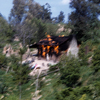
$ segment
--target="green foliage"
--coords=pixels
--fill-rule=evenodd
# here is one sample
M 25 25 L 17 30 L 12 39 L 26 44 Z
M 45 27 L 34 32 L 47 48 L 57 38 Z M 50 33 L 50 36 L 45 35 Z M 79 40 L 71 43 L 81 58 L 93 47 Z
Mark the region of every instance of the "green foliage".
M 4 94 L 5 93 L 9 91 L 7 91 L 8 87 L 3 81 L 1 84 L 0 82 L 0 94 Z M 0 80 L 1 82 L 1 78 Z
M 37 20 L 36 18 L 36 24 L 38 28 L 37 35 L 37 41 L 39 41 L 39 40 L 44 38 L 45 37 L 46 29 L 47 31 L 46 26 L 41 20 Z
M 20 24 L 23 19 L 23 16 L 25 13 L 26 4 L 24 3 L 27 1 L 23 0 L 13 0 L 13 9 L 12 7 L 11 12 L 9 18 L 10 24 L 11 22 L 14 26 Z
M 20 58 L 21 63 L 22 61 L 22 57 L 24 53 L 25 55 L 26 49 L 27 51 L 26 47 L 22 47 L 24 48 L 20 48 L 19 52 Z
M 37 42 L 41 39 L 45 37 L 46 30 L 46 26 L 45 23 L 44 23 L 40 20 L 36 18 L 31 18 L 33 19 L 27 19 L 24 21 L 22 26 L 20 27 L 22 27 L 20 31 L 20 34 L 17 35 L 19 35 L 22 42 L 25 47 L 26 44 L 30 44 L 36 42 Z
M 100 51 L 100 45 L 99 45 L 94 52 L 93 58 L 92 63 L 93 61 L 92 69 L 95 71 L 93 72 L 98 72 L 100 69 L 100 55 L 99 57 Z
M 11 82 L 11 75 L 9 74 L 2 73 L 4 74 L 0 75 L 0 94 L 5 94 L 9 92 L 8 88 L 10 88 L 8 87 L 12 85 Z M 0 72 L 1 74 L 1 70 Z
M 90 100 L 88 99 L 92 100 L 91 99 L 90 95 L 92 95 L 92 90 L 87 86 L 85 86 L 80 88 L 78 87 L 74 89 L 70 88 L 61 89 L 63 90 L 61 92 L 57 92 L 56 95 L 56 100 L 79 100 L 79 98 L 82 96 L 82 97 L 80 100 L 81 100 L 81 99 L 84 100 Z M 84 96 L 84 94 L 87 94 L 87 96 Z M 84 97 L 86 99 L 82 99 Z
M 91 38 L 91 34 L 87 34 L 90 30 L 95 29 L 97 26 L 98 28 L 98 20 L 99 22 L 98 17 L 100 14 L 100 5 L 99 7 L 100 2 L 98 3 L 97 3 L 93 0 L 72 0 L 70 4 L 70 6 L 73 10 L 70 15 L 69 18 L 69 22 L 75 27 L 73 27 L 72 31 L 75 35 L 76 33 L 79 40 L 80 39 L 84 41 L 85 41 L 90 38 Z
M 87 65 L 88 63 L 88 58 L 92 56 L 93 52 L 92 48 L 93 50 L 93 44 L 92 40 L 89 40 L 85 42 L 82 42 L 80 46 L 79 45 L 79 50 L 78 55 L 81 60 L 80 59 L 81 65 Z
M 57 23 L 64 22 L 64 20 L 65 16 L 63 11 L 60 11 L 60 14 L 59 14 L 57 19 Z
M 78 100 L 88 100 L 88 99 L 86 94 L 83 94 L 81 98 Z M 91 100 L 90 98 L 89 100 Z
M 6 67 L 7 65 L 7 57 L 6 59 L 5 55 L 0 54 L 0 69 L 2 67 Z
M 1 45 L 5 43 L 6 42 L 11 42 L 12 37 L 13 35 L 13 31 L 11 27 L 6 20 L 2 17 L 0 17 L 0 43 Z
M 51 20 L 51 14 L 52 14 L 51 10 L 51 6 L 47 3 L 46 4 L 42 6 L 42 14 L 41 12 L 39 18 L 43 20 L 43 22 L 51 22 L 52 18 Z
M 14 84 L 15 82 L 17 85 L 26 83 L 28 80 L 29 76 L 28 75 L 30 71 L 29 70 L 28 66 L 26 65 L 21 65 L 23 64 L 19 63 L 19 59 L 14 56 L 11 56 L 11 68 L 13 68 L 13 72 L 11 72 L 11 74 L 13 77 Z M 25 51 L 21 50 L 20 53 L 21 57 L 24 53 L 23 52 Z M 21 61 L 22 61 L 22 60 L 21 59 Z
M 19 100 L 19 98 L 15 95 L 10 95 L 9 97 L 5 97 L 5 100 Z
M 71 29 L 73 34 L 77 34 L 78 39 L 83 41 L 83 42 L 79 48 L 79 59 L 72 56 L 70 57 L 62 56 L 61 60 L 60 61 L 57 65 L 50 67 L 50 71 L 52 71 L 59 67 L 60 71 L 46 76 L 45 75 L 46 81 L 41 79 L 41 81 L 39 78 L 39 87 L 42 91 L 40 93 L 43 97 L 39 100 L 100 100 L 100 62 L 100 58 L 99 56 L 100 48 L 98 44 L 100 44 L 100 38 L 99 40 L 100 34 L 100 23 L 98 19 L 98 17 L 100 13 L 100 2 L 97 0 L 71 0 L 70 7 L 74 9 L 69 17 L 69 21 L 67 25 L 65 27 Z M 4 45 L 11 41 L 14 34 L 17 33 L 21 40 L 24 45 L 29 44 L 34 42 L 38 42 L 38 41 L 46 36 L 46 34 L 55 35 L 57 31 L 58 27 L 56 23 L 54 24 L 51 23 L 52 19 L 51 18 L 51 8 L 49 4 L 46 4 L 42 6 L 32 0 L 14 0 L 13 3 L 14 5 L 11 11 L 10 18 L 9 16 L 9 21 L 12 26 L 10 26 L 8 22 L 0 15 L 0 51 L 1 53 L 4 46 Z M 17 100 L 19 99 L 19 95 L 22 95 L 22 99 L 24 100 L 28 99 L 29 100 L 33 97 L 33 94 L 35 90 L 35 87 L 34 80 L 29 81 L 29 73 L 30 71 L 28 66 L 24 64 L 22 64 L 22 55 L 25 53 L 26 49 L 27 48 L 21 49 L 19 53 L 20 57 L 16 57 L 12 54 L 11 58 L 6 58 L 5 55 L 0 54 L 0 69 L 1 67 L 0 74 L 0 96 L 3 95 L 5 100 Z M 62 13 L 61 11 L 59 17 L 58 15 L 59 21 L 56 17 L 55 20 L 60 22 L 63 21 L 64 15 L 63 11 Z M 5 73 L 4 68 L 6 68 L 6 66 L 10 66 L 10 71 L 7 72 L 9 73 Z M 93 60 L 92 60 L 91 64 L 87 64 L 89 56 L 90 58 L 91 56 Z M 69 35 L 69 33 L 65 32 L 65 31 L 60 34 Z M 86 42 L 87 39 L 92 39 L 87 41 Z
M 79 60 L 77 58 L 71 57 L 62 57 L 62 58 L 59 64 L 58 65 L 60 69 L 61 77 L 62 84 L 63 83 L 67 85 L 67 86 L 71 87 L 76 84 L 78 79 L 79 79 L 79 66 L 80 68 Z
M 56 35 L 57 29 L 58 31 L 58 26 L 55 24 L 48 23 L 46 24 L 47 30 L 47 34 L 52 35 Z
M 27 82 L 29 77 L 28 75 L 29 71 L 28 66 L 24 65 L 16 64 L 18 65 L 14 64 L 12 65 L 13 67 L 13 72 L 10 74 L 12 74 L 14 83 L 19 84 L 23 84 Z
M 70 88 L 65 88 L 67 89 L 62 89 L 62 91 L 57 93 L 56 94 L 56 100 L 67 100 L 66 96 L 67 97 L 71 94 L 69 93 L 73 90 Z
M 100 88 L 100 82 L 96 82 L 94 85 L 94 98 L 99 98 L 100 98 L 100 90 L 99 92 Z M 97 99 L 97 100 L 98 100 L 99 99 Z

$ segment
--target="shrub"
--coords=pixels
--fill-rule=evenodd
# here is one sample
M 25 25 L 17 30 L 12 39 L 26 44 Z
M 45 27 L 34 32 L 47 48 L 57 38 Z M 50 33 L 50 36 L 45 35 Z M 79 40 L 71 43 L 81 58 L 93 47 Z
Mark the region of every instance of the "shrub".
M 0 54 L 0 69 L 2 67 L 6 67 L 7 61 L 7 57 L 6 59 L 5 55 Z
M 60 80 L 61 78 L 62 83 L 67 84 L 65 85 L 71 87 L 76 84 L 78 79 L 79 79 L 80 75 L 79 77 L 80 73 L 79 75 L 79 68 L 80 70 L 79 65 L 80 67 L 79 60 L 78 59 L 71 56 L 72 57 L 63 57 L 64 59 L 63 60 L 61 59 L 60 63 L 58 65 L 60 69 L 61 76 Z
M 94 73 L 98 72 L 100 69 L 100 44 L 95 51 L 94 49 L 94 53 L 92 61 L 93 64 L 91 68 L 94 70 Z

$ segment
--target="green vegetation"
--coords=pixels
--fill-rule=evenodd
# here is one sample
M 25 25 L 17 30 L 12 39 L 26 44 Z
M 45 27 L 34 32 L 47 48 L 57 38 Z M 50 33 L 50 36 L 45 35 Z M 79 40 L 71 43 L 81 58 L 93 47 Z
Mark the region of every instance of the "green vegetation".
M 29 45 L 42 39 L 47 35 L 65 35 L 67 36 L 71 34 L 75 34 L 77 39 L 80 44 L 79 48 L 78 59 L 71 55 L 69 56 L 62 55 L 60 60 L 58 64 L 50 67 L 49 71 L 53 71 L 57 69 L 59 69 L 59 71 L 54 73 L 48 74 L 48 75 L 41 78 L 41 76 L 38 81 L 39 84 L 38 89 L 41 92 L 37 93 L 42 97 L 38 100 L 100 100 L 100 22 L 99 18 L 100 14 L 100 1 L 98 0 L 71 0 L 70 4 L 70 8 L 74 9 L 73 10 L 69 16 L 68 22 L 64 24 L 64 13 L 62 10 L 60 13 L 57 17 L 51 17 L 51 13 L 52 14 L 50 5 L 47 3 L 43 5 L 41 5 L 37 3 L 33 0 L 13 0 L 13 7 L 11 10 L 9 17 L 9 21 L 6 21 L 2 14 L 0 12 L 0 100 L 32 100 L 33 97 L 35 97 L 36 87 L 35 81 L 36 83 L 35 77 L 30 77 L 29 74 L 30 71 L 27 64 L 22 64 L 22 57 L 26 51 L 26 45 Z M 11 55 L 10 57 L 6 57 L 6 55 L 2 53 L 3 51 L 4 46 L 9 45 L 7 44 L 11 44 L 14 51 L 18 50 L 18 56 Z M 57 33 L 57 32 L 61 25 L 65 28 L 59 33 Z M 24 48 L 23 49 L 19 49 L 18 45 L 20 44 L 18 43 L 22 43 Z M 19 41 L 13 41 L 16 36 L 19 38 Z

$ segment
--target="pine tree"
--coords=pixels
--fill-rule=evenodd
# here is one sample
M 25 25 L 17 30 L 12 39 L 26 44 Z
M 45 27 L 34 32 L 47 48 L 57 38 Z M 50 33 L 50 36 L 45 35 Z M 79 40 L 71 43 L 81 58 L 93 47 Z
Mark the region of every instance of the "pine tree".
M 60 11 L 60 15 L 59 13 L 57 21 L 59 23 L 60 22 L 64 22 L 64 20 L 65 16 L 63 11 Z
M 98 19 L 99 14 L 100 16 L 100 2 L 97 0 L 71 0 L 70 7 L 70 8 L 74 9 L 73 10 L 70 15 L 69 18 L 69 22 L 74 26 L 72 30 L 73 33 L 80 37 L 80 38 L 84 36 L 86 38 L 84 38 L 85 40 L 91 36 L 87 34 L 88 31 L 95 28 L 96 26 L 97 28 L 98 23 L 96 22 L 100 21 Z
M 29 74 L 30 71 L 28 65 L 22 64 L 22 57 L 26 50 L 25 49 L 25 48 L 21 49 L 20 50 L 19 55 L 20 53 L 20 58 L 18 58 L 14 56 L 12 56 L 12 61 L 11 59 L 12 63 L 11 66 L 13 69 L 12 73 L 11 74 L 13 77 L 13 82 L 17 85 L 19 86 L 20 94 L 20 100 L 21 98 L 21 91 L 22 93 L 21 85 L 26 84 L 24 83 L 28 82 Z

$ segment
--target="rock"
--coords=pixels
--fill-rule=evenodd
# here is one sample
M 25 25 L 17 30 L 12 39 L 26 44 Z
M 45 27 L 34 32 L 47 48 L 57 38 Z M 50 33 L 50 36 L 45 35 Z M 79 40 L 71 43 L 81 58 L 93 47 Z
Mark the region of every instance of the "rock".
M 27 50 L 25 54 L 23 55 L 22 60 L 23 60 L 27 59 L 30 55 L 30 49 L 28 47 Z
M 3 49 L 3 54 L 6 54 L 7 47 L 5 46 Z
M 19 48 L 23 48 L 22 43 L 19 43 Z
M 19 41 L 19 37 L 17 35 L 14 39 L 14 41 Z
M 78 53 L 79 49 L 77 46 L 77 41 L 75 37 L 73 37 L 69 46 L 67 53 L 67 55 L 71 55 L 70 54 L 76 57 L 78 57 Z
M 6 45 L 3 49 L 3 54 L 6 54 L 6 57 L 8 57 L 12 54 L 14 54 L 14 52 L 10 44 L 8 45 Z

